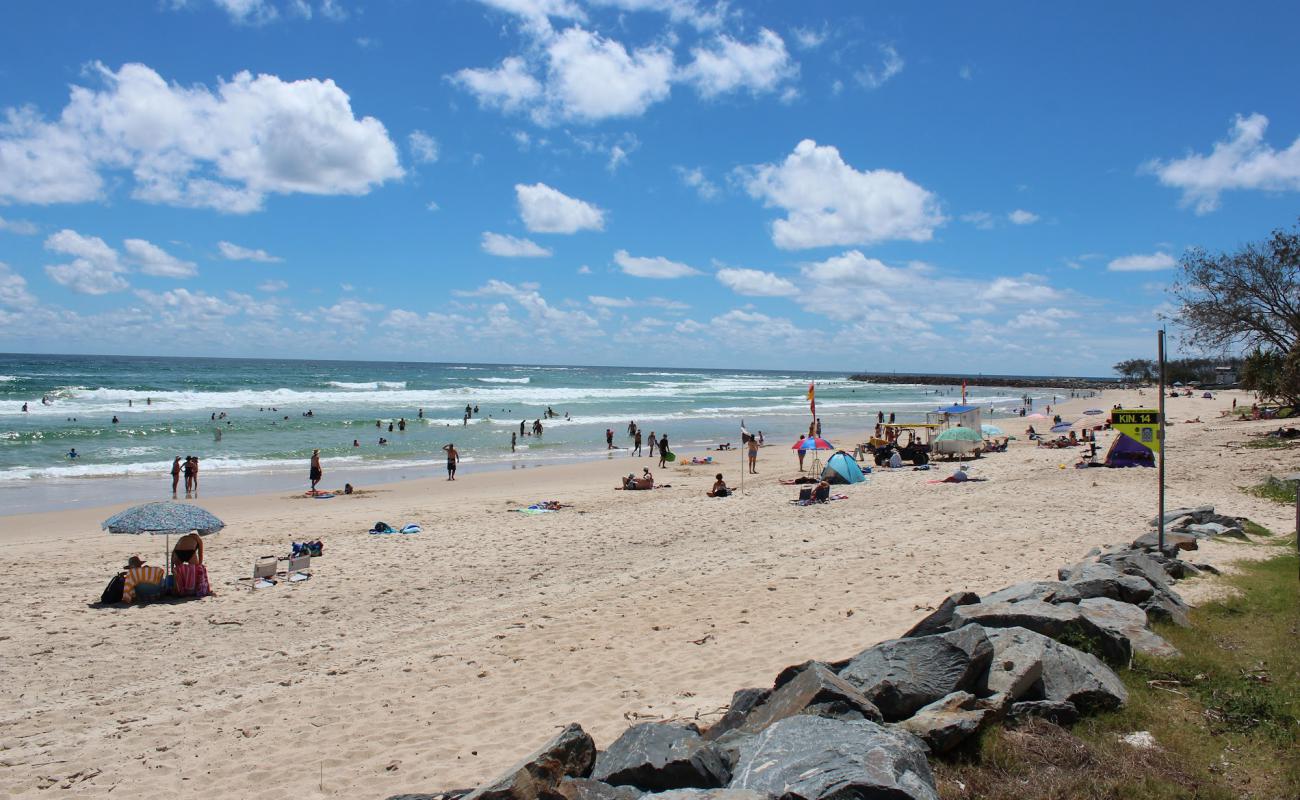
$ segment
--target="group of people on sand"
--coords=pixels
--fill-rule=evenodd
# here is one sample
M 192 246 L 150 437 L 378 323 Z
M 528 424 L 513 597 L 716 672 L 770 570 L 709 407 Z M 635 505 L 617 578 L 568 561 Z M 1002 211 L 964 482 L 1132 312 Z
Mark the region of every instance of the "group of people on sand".
M 144 602 L 170 597 L 185 597 L 198 598 L 213 595 L 204 563 L 203 538 L 195 533 L 188 533 L 178 539 L 170 555 L 171 575 L 162 567 L 149 565 L 137 555 L 131 555 L 123 569 L 113 577 L 101 595 L 101 604 Z
M 184 489 L 187 497 L 198 492 L 199 484 L 199 457 L 191 455 L 186 455 L 183 461 L 181 456 L 175 456 L 170 472 L 172 484 L 172 494 L 175 498 L 178 493 L 178 486 L 182 477 L 184 478 Z

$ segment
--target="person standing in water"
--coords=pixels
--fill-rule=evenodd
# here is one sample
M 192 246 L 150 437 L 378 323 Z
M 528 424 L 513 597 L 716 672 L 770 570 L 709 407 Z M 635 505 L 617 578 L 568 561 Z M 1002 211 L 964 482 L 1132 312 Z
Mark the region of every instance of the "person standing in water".
M 309 473 L 310 487 L 310 491 L 314 494 L 317 490 L 317 486 L 323 476 L 323 472 L 320 461 L 319 449 L 314 449 L 310 461 Z
M 635 432 L 633 438 L 633 447 L 630 454 L 639 457 L 642 455 L 642 445 L 643 441 L 640 429 L 638 428 Z
M 181 458 L 177 455 L 174 459 L 171 469 L 172 491 L 174 499 L 177 495 L 177 489 L 181 474 Z
M 517 435 L 512 431 L 511 440 L 511 449 L 512 453 L 516 452 L 517 444 Z
M 459 455 L 453 444 L 447 444 L 442 449 L 446 452 L 447 460 L 446 466 L 448 474 L 447 481 L 454 481 L 459 459 Z

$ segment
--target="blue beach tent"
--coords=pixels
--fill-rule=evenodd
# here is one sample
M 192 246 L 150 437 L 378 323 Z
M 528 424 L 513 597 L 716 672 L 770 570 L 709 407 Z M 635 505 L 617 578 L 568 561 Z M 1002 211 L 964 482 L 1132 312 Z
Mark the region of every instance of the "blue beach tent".
M 852 456 L 842 451 L 837 451 L 827 461 L 821 474 L 821 478 L 833 484 L 852 484 L 865 481 L 865 477 L 861 469 Z
M 1152 467 L 1156 466 L 1154 453 L 1137 441 L 1121 432 L 1114 441 L 1108 451 L 1104 462 L 1106 467 L 1116 468 L 1133 467 Z

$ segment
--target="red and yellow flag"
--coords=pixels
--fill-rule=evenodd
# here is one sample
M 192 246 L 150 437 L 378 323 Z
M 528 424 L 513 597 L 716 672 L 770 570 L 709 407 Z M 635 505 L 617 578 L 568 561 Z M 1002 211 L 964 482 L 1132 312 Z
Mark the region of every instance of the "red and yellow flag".
M 815 403 L 815 384 L 810 382 L 807 394 L 807 398 L 810 404 L 810 412 L 815 421 L 816 416 Z

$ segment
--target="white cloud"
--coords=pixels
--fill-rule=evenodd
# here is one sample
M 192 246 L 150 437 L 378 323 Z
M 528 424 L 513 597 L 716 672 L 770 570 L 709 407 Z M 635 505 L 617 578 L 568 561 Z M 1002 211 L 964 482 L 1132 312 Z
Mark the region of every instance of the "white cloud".
M 475 96 L 481 106 L 500 109 L 506 111 L 514 111 L 524 107 L 542 96 L 542 84 L 531 75 L 525 59 L 518 56 L 512 56 L 504 59 L 498 67 L 490 69 L 484 68 L 469 68 L 458 71 L 451 78 L 452 82 L 460 86 Z
M 619 42 L 575 26 L 560 33 L 547 45 L 547 106 L 534 116 L 544 122 L 553 117 L 591 122 L 609 118 L 639 116 L 651 105 L 668 97 L 674 72 L 672 53 L 665 47 L 653 45 L 629 51 Z
M 958 73 L 959 77 L 964 80 L 969 81 L 973 79 L 973 69 L 968 65 L 964 65 L 958 69 Z
M 198 273 L 197 265 L 193 262 L 180 259 L 168 253 L 160 247 L 142 239 L 128 239 L 123 242 L 124 248 L 143 274 L 162 277 L 179 278 L 195 277 Z
M 982 211 L 976 211 L 961 215 L 960 219 L 982 230 L 989 230 L 995 227 L 996 223 L 995 217 L 988 212 Z
M 636 12 L 655 12 L 666 14 L 674 24 L 688 24 L 698 30 L 709 30 L 717 28 L 729 14 L 728 4 L 724 0 L 714 3 L 711 8 L 693 0 L 587 0 L 589 5 L 600 7 L 612 7 L 623 11 Z
M 1143 170 L 1155 174 L 1162 185 L 1182 189 L 1182 205 L 1192 205 L 1197 214 L 1206 214 L 1219 208 L 1221 192 L 1235 190 L 1300 191 L 1300 137 L 1284 150 L 1278 151 L 1264 141 L 1269 120 L 1266 116 L 1256 113 L 1246 117 L 1236 116 L 1228 141 L 1216 142 L 1209 155 L 1190 154 L 1183 158 L 1168 161 L 1154 160 L 1144 165 Z
M 699 271 L 683 263 L 671 261 L 662 257 L 640 257 L 632 256 L 625 250 L 618 250 L 614 256 L 614 260 L 624 273 L 636 277 L 656 279 L 672 279 L 701 274 Z
M 1016 209 L 1008 214 L 1008 218 L 1014 225 L 1028 225 L 1037 222 L 1040 218 L 1037 214 L 1021 209 Z
M 492 278 L 478 290 L 457 292 L 461 296 L 501 297 L 518 307 L 528 318 L 527 324 L 522 324 L 511 315 L 510 308 L 506 303 L 498 303 L 488 307 L 481 323 L 472 328 L 473 335 L 494 338 L 502 337 L 513 338 L 524 336 L 532 340 L 550 341 L 556 339 L 587 339 L 600 333 L 598 323 L 591 315 L 582 310 L 568 311 L 551 306 L 540 294 L 538 285 L 530 283 L 514 284 Z
M 794 283 L 771 272 L 741 268 L 722 268 L 717 271 L 716 276 L 717 280 L 737 294 L 748 296 L 791 296 L 797 294 L 798 290 Z
M 24 220 L 10 220 L 0 217 L 0 231 L 5 231 L 20 235 L 36 235 L 39 231 L 39 227 L 34 223 Z
M 799 48 L 806 50 L 816 49 L 822 45 L 829 37 L 829 30 L 827 26 L 823 25 L 821 29 L 817 30 L 803 27 L 797 27 L 791 30 L 795 42 Z
M 898 239 L 928 241 L 937 227 L 945 222 L 935 196 L 900 173 L 888 170 L 858 171 L 844 162 L 836 148 L 805 139 L 801 141 L 783 163 L 758 165 L 747 170 L 746 187 L 751 196 L 763 199 L 765 206 L 781 208 L 788 212 L 787 217 L 773 223 L 773 242 L 782 249 L 799 249 L 830 245 L 869 244 Z
M 274 263 L 283 262 L 282 258 L 271 255 L 264 250 L 244 247 L 225 241 L 218 242 L 218 248 L 223 258 L 233 261 L 252 261 L 266 263 Z
M 7 109 L 0 133 L 0 201 L 41 204 L 92 201 L 104 196 L 104 172 L 126 170 L 133 178 L 132 197 L 147 202 L 244 214 L 261 208 L 267 194 L 359 195 L 403 174 L 394 146 L 381 122 L 371 117 L 355 118 L 348 97 L 332 80 L 283 81 L 274 75 L 239 73 L 213 90 L 206 87 L 169 84 L 156 72 L 143 64 L 126 64 L 116 72 L 96 62 L 89 72 L 103 83 L 101 89 L 73 86 L 69 101 L 56 122 L 46 122 L 30 109 Z
M 268 293 L 273 293 L 282 291 L 288 288 L 289 284 L 282 280 L 273 279 L 264 281 L 258 285 L 258 290 Z
M 577 274 L 587 275 L 592 274 L 591 268 L 587 265 L 582 265 L 576 270 Z
M 673 311 L 681 311 L 689 308 L 688 304 L 678 301 L 656 296 L 641 298 L 635 298 L 627 297 L 619 298 L 603 296 L 588 296 L 588 302 L 600 308 L 626 308 L 653 307 Z
M 28 290 L 25 278 L 11 269 L 6 263 L 0 261 L 0 304 L 21 309 L 29 307 L 36 303 L 36 298 Z
M 440 210 L 440 205 L 435 201 L 431 200 L 425 206 L 426 210 L 431 212 L 435 212 Z
M 773 91 L 783 83 L 797 77 L 799 66 L 792 61 L 780 36 L 769 29 L 762 28 L 754 44 L 745 44 L 725 34 L 716 35 L 709 48 L 699 47 L 692 49 L 693 60 L 682 71 L 682 78 L 693 84 L 702 97 L 711 98 L 742 89 L 757 95 Z
M 515 188 L 521 217 L 528 230 L 535 233 L 555 233 L 570 234 L 583 230 L 602 230 L 604 226 L 604 211 L 589 203 L 569 196 L 543 183 L 530 185 L 516 184 Z
M 223 300 L 200 291 L 192 292 L 183 287 L 165 292 L 156 293 L 145 290 L 138 290 L 134 293 L 153 310 L 166 314 L 171 318 L 193 322 L 205 319 L 217 319 L 238 313 L 239 309 Z
M 1004 277 L 997 277 L 978 295 L 979 299 L 1000 303 L 1041 303 L 1060 299 L 1060 293 L 1046 284 L 1038 276 L 1024 275 L 1018 278 Z
M 439 157 L 439 145 L 437 140 L 422 130 L 415 130 L 408 135 L 408 146 L 413 160 L 417 163 L 426 164 L 436 162 Z
M 238 24 L 259 25 L 275 20 L 279 16 L 277 8 L 265 0 L 214 0 L 215 4 L 229 15 L 230 19 Z
M 47 265 L 44 270 L 52 280 L 79 293 L 93 295 L 100 295 L 125 290 L 130 284 L 121 276 L 126 270 L 116 250 L 97 237 L 82 235 L 69 229 L 63 229 L 48 237 L 44 244 L 47 250 L 74 257 L 70 263 Z
M 528 239 L 490 232 L 484 232 L 482 236 L 481 247 L 483 251 L 493 255 L 504 257 L 548 257 L 552 255 L 552 251 Z
M 1178 262 L 1170 255 L 1163 252 L 1158 252 L 1151 254 L 1134 254 L 1114 259 L 1107 266 L 1107 270 L 1115 272 L 1156 271 L 1175 267 Z
M 719 193 L 719 187 L 708 179 L 700 167 L 688 168 L 678 166 L 674 168 L 683 184 L 696 190 L 700 197 L 706 200 L 715 199 Z
M 877 67 L 865 66 L 860 70 L 854 76 L 861 85 L 872 90 L 880 88 L 903 70 L 905 63 L 896 50 L 892 45 L 881 45 L 879 49 L 882 57 L 882 63 Z
M 366 327 L 367 322 L 374 318 L 377 312 L 382 311 L 384 307 L 378 304 L 348 298 L 343 299 L 328 307 L 319 307 L 310 315 L 303 315 L 304 321 L 316 323 L 323 322 L 355 332 Z

